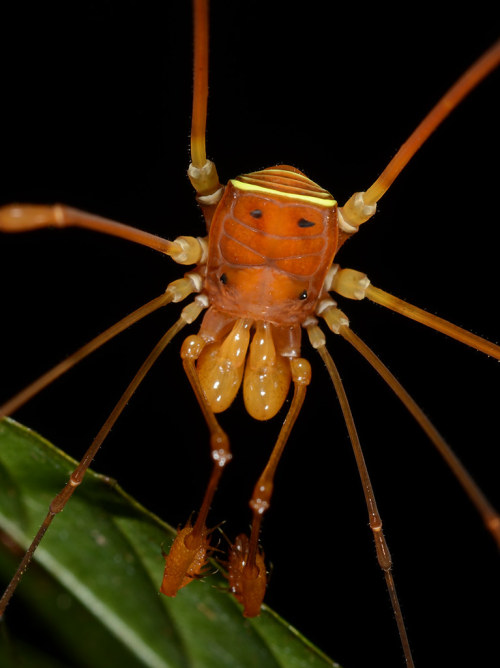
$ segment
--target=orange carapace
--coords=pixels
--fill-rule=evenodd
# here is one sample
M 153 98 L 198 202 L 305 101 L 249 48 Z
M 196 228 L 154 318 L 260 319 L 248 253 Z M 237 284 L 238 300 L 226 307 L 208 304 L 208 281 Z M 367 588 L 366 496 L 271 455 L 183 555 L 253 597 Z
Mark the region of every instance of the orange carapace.
M 339 243 L 337 204 L 332 196 L 296 169 L 288 166 L 279 166 L 241 176 L 229 182 L 213 214 L 207 212 L 209 235 L 205 288 L 210 304 L 199 333 L 207 345 L 198 361 L 197 368 L 203 388 L 214 412 L 220 412 L 228 407 L 239 389 L 246 360 L 244 394 L 247 411 L 258 420 L 272 418 L 280 408 L 288 391 L 290 376 L 288 358 L 299 357 L 302 325 L 313 313 L 320 298 L 327 295 L 323 285 Z M 224 340 L 233 329 L 239 342 L 237 359 L 230 366 Z M 281 386 L 275 401 L 264 389 L 269 379 L 270 387 Z M 256 328 L 248 357 L 249 331 L 252 325 Z M 229 365 L 235 373 L 230 382 L 226 381 Z M 275 373 L 276 382 L 269 377 Z

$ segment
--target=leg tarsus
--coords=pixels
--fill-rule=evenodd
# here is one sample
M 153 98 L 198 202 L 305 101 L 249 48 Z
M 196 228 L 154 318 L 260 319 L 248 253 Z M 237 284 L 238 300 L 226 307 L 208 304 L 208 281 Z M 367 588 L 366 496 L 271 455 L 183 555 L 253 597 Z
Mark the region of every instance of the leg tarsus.
M 229 554 L 227 577 L 230 591 L 244 608 L 243 615 L 247 617 L 259 616 L 267 585 L 267 576 L 263 552 L 259 547 L 257 551 L 254 565 L 250 564 L 248 560 L 250 548 L 250 542 L 246 534 L 240 534 L 231 546 Z
M 200 533 L 196 534 L 189 520 L 185 527 L 179 530 L 167 555 L 164 554 L 165 560 L 165 570 L 160 591 L 167 596 L 174 597 L 181 588 L 203 575 L 202 570 L 206 564 L 211 552 L 209 541 L 208 532 L 205 527 Z

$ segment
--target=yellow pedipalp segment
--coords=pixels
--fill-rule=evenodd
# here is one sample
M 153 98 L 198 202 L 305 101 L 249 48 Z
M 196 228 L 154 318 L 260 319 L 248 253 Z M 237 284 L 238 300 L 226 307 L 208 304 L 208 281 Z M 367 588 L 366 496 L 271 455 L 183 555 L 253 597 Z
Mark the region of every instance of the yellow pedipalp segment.
M 204 347 L 198 359 L 197 366 L 197 373 L 207 401 L 214 413 L 223 412 L 230 406 L 238 391 L 242 381 L 246 356 L 249 343 L 251 321 L 247 319 L 238 319 L 232 330 L 223 341 L 209 344 Z
M 256 420 L 267 420 L 275 416 L 282 406 L 287 396 L 291 378 L 290 360 L 276 353 L 272 332 L 272 325 L 261 321 L 256 324 L 256 330 L 251 343 L 245 369 L 243 384 L 243 393 L 246 410 Z
M 285 192 L 252 184 L 247 184 L 236 179 L 233 179 L 229 182 L 237 189 L 249 192 L 261 192 L 273 195 L 281 196 L 293 200 L 303 201 L 328 208 L 332 208 L 338 203 L 333 199 L 322 199 L 318 197 L 295 194 Z

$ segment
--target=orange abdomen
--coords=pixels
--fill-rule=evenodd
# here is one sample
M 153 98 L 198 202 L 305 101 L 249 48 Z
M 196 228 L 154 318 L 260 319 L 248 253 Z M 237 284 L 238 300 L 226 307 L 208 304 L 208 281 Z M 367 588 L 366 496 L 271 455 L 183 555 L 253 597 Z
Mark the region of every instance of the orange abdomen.
M 338 237 L 337 208 L 331 195 L 317 186 L 298 171 L 290 167 L 279 166 L 241 177 L 228 184 L 211 222 L 206 287 L 212 306 L 233 316 L 263 320 L 280 325 L 300 323 L 313 311 L 322 287 L 325 275 L 332 262 L 337 247 Z

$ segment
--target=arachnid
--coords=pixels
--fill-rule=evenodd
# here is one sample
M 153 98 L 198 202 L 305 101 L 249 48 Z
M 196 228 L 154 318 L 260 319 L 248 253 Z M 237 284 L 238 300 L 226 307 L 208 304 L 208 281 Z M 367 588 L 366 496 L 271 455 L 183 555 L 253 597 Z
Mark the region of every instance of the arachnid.
M 120 10 L 120 17 L 91 10 L 77 29 L 56 31 L 57 40 L 37 50 L 42 32 L 36 17 L 23 17 L 33 32 L 22 73 L 4 75 L 17 103 L 4 111 L 6 132 L 4 160 L 5 201 L 62 201 L 152 230 L 167 237 L 203 229 L 184 173 L 190 104 L 189 18 L 176 15 L 163 22 Z M 230 20 L 214 6 L 209 145 L 225 177 L 282 161 L 306 168 L 310 176 L 331 189 L 339 200 L 370 181 L 439 95 L 493 39 L 467 25 L 467 36 L 419 24 L 399 36 L 378 26 L 362 48 L 330 47 L 331 27 L 315 13 L 302 18 L 298 37 L 294 15 L 280 16 L 286 27 L 277 36 L 270 16 L 264 25 L 257 15 Z M 436 133 L 381 204 L 379 214 L 345 250 L 341 263 L 364 270 L 378 285 L 494 340 L 497 320 L 494 306 L 495 220 L 489 202 L 497 180 L 491 164 L 495 113 L 492 101 L 494 79 L 485 82 Z M 443 479 L 451 478 L 402 409 L 363 363 L 342 349 L 346 367 L 342 371 L 364 443 L 382 502 L 406 618 L 420 656 L 426 656 L 419 624 L 435 628 L 428 616 L 439 611 L 439 646 L 450 652 L 454 643 L 445 640 L 447 624 L 452 638 L 483 638 L 474 644 L 475 660 L 487 651 L 489 615 L 473 634 L 470 618 L 462 632 L 453 597 L 466 598 L 467 575 L 475 564 L 469 595 L 483 594 L 491 586 L 491 576 L 480 586 L 475 577 L 496 572 L 495 551 L 455 483 L 445 492 Z M 332 615 L 352 616 L 345 626 L 368 629 L 386 603 L 371 548 L 356 475 L 333 394 L 316 361 L 313 386 L 285 459 L 312 482 L 312 490 L 294 499 L 296 474 L 281 472 L 271 514 L 266 519 L 266 553 L 276 565 L 269 594 L 274 604 L 280 580 L 292 600 L 292 619 L 311 607 L 309 596 L 331 597 Z M 71 231 L 10 238 L 2 245 L 6 311 L 15 325 L 5 364 L 17 360 L 7 387 L 19 386 L 127 311 L 179 274 L 149 251 Z M 497 367 L 480 355 L 370 305 L 349 303 L 349 314 L 394 372 L 419 400 L 490 494 L 494 493 L 494 395 L 488 389 Z M 109 396 L 116 396 L 158 333 L 154 331 L 127 371 L 122 360 L 136 349 L 135 331 L 111 353 L 104 349 L 86 371 L 78 370 L 84 402 L 73 398 L 69 377 L 20 417 L 65 446 L 69 433 L 77 455 L 109 409 Z M 164 430 L 165 386 L 175 382 L 173 414 L 178 418 L 170 441 L 183 442 L 182 412 L 192 429 L 198 410 L 171 351 L 164 369 L 153 372 L 159 384 L 137 396 L 104 450 L 96 467 L 122 480 L 121 466 L 132 469 L 133 479 L 125 486 L 142 499 L 136 462 L 129 466 L 120 434 L 134 441 L 131 425 L 146 416 L 152 436 Z M 174 523 L 184 521 L 205 478 L 193 465 L 206 459 L 206 432 L 200 419 L 187 444 L 150 457 L 166 457 L 168 469 L 180 472 L 168 479 L 169 506 L 175 505 Z M 279 68 L 280 76 L 266 77 L 254 51 L 232 58 L 242 40 L 256 41 L 277 51 L 308 57 L 302 70 Z M 227 420 L 243 468 L 276 434 L 270 425 L 265 437 L 238 412 Z M 341 523 L 344 546 L 339 566 L 320 560 L 313 546 L 333 519 Z M 145 465 L 146 495 L 161 514 L 165 505 L 164 468 Z M 227 479 L 218 499 L 222 516 L 238 494 L 240 522 L 248 497 Z M 423 551 L 419 531 L 424 521 L 433 549 Z M 316 620 L 309 634 L 323 647 Z M 116 372 L 107 366 L 110 353 L 120 361 Z M 350 26 L 356 17 L 336 18 L 335 24 Z M 412 600 L 425 611 L 413 621 Z M 91 401 L 97 414 L 86 433 Z M 335 624 L 329 615 L 326 622 L 328 642 Z M 52 430 L 54 404 L 57 408 L 58 433 Z M 337 92 L 334 104 L 326 102 L 329 88 Z M 359 79 L 368 85 L 359 104 Z M 84 45 L 94 29 L 92 54 Z M 349 586 L 343 596 L 337 588 L 345 578 Z M 312 543 L 296 537 L 298 525 Z M 461 609 L 478 609 L 482 597 Z M 286 558 L 272 553 L 284 545 Z M 351 524 L 358 538 L 346 538 Z M 367 580 L 373 580 L 377 594 L 371 594 Z M 249 475 L 249 491 L 259 468 Z M 234 461 L 230 477 L 239 479 Z M 358 501 L 357 520 L 350 517 Z M 308 443 L 306 458 L 299 443 Z M 65 431 L 61 414 L 70 421 Z

